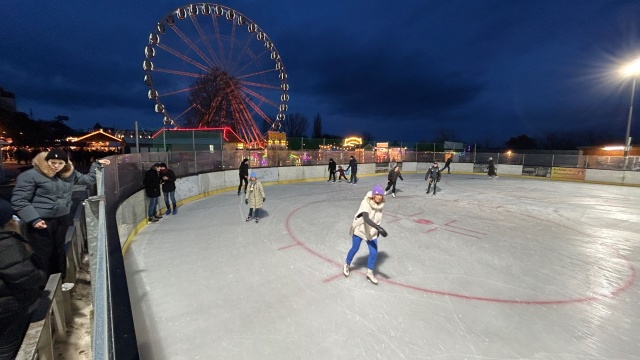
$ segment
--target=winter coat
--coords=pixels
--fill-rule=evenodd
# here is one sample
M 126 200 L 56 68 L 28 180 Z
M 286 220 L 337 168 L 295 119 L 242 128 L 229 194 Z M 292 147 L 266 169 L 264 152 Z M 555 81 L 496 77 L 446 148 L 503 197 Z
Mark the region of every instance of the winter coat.
M 11 200 L 13 208 L 19 217 L 28 224 L 33 224 L 34 220 L 61 217 L 70 213 L 72 202 L 73 185 L 93 185 L 96 181 L 96 168 L 99 163 L 93 163 L 88 174 L 83 174 L 75 170 L 71 162 L 67 162 L 65 166 L 57 173 L 50 167 L 45 159 L 47 152 L 41 152 L 32 160 L 33 168 L 22 173 L 17 177 Z
M 249 174 L 249 166 L 248 161 L 243 161 L 240 166 L 239 169 L 239 177 L 244 178 L 248 178 Z
M 377 204 L 373 199 L 372 191 L 369 191 L 362 201 L 358 210 L 355 215 L 351 226 L 350 235 L 355 235 L 363 239 L 372 240 L 378 237 L 378 230 L 366 223 L 362 216 L 357 216 L 365 211 L 371 220 L 377 225 L 381 225 L 382 212 L 384 205 L 384 200 Z
M 160 197 L 160 189 L 161 179 L 159 173 L 155 168 L 156 167 L 151 167 L 145 174 L 143 180 L 143 184 L 147 197 L 151 198 Z
M 176 176 L 173 170 L 169 169 L 165 169 L 160 172 L 160 175 L 162 183 L 162 191 L 163 193 L 167 193 L 174 192 L 176 189 L 175 180 L 176 182 Z M 168 177 L 168 181 L 161 178 L 165 176 Z
M 328 166 L 328 171 L 331 173 L 335 173 L 336 171 L 337 165 L 335 161 L 331 160 L 330 159 Z
M 350 168 L 352 173 L 357 173 L 357 160 L 356 162 L 355 158 L 351 158 L 350 162 L 349 160 L 349 165 L 346 170 L 348 171 Z
M 30 255 L 25 246 L 26 240 L 19 234 L 8 230 L 0 229 L 0 324 L 4 323 L 8 324 L 18 311 L 23 311 L 37 300 L 40 296 L 41 292 L 40 288 L 43 288 L 47 280 L 47 273 L 36 268 L 30 260 Z
M 493 161 L 494 160 L 489 160 L 488 169 L 488 176 L 495 176 L 497 175 L 495 165 Z
M 402 180 L 403 180 L 403 178 L 399 170 L 397 171 L 394 170 L 396 169 L 391 169 L 388 175 L 388 180 L 391 184 L 392 183 L 396 182 L 398 177 Z
M 427 171 L 425 176 L 425 180 L 433 179 L 437 181 L 440 181 L 441 176 L 441 172 L 439 167 L 430 167 Z
M 260 181 L 256 180 L 257 181 L 250 181 L 247 196 L 248 203 L 249 207 L 254 208 L 261 208 L 266 197 L 263 187 Z

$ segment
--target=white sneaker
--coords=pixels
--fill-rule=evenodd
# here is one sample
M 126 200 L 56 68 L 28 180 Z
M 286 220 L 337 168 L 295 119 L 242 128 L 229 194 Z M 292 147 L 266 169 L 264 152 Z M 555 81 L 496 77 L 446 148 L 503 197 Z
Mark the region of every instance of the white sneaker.
M 62 291 L 68 291 L 72 289 L 76 285 L 73 283 L 63 283 L 61 286 Z
M 378 281 L 373 274 L 372 270 L 369 269 L 367 272 L 366 276 L 368 280 L 372 282 L 372 283 L 377 285 L 378 283 Z
M 343 267 L 343 274 L 346 276 L 344 277 L 348 277 L 350 272 L 349 266 L 348 264 L 344 264 Z
M 392 193 L 392 197 L 395 198 L 396 197 L 395 193 Z

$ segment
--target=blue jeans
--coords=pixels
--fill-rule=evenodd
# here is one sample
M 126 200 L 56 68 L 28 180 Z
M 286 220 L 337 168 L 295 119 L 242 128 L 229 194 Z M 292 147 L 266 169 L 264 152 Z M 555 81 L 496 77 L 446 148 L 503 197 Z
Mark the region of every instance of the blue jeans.
M 150 198 L 149 198 L 148 217 L 153 217 L 156 213 L 156 207 L 158 203 L 158 198 L 160 197 L 152 197 Z
M 373 270 L 375 265 L 376 259 L 378 254 L 377 243 L 377 238 L 370 241 L 366 241 L 369 249 L 369 254 L 368 261 L 367 265 L 368 269 Z M 352 235 L 352 246 L 347 255 L 346 262 L 349 266 L 352 261 L 360 246 L 363 239 L 356 235 Z
M 172 204 L 173 204 L 173 209 L 175 210 L 177 207 L 175 196 L 175 191 L 171 191 L 173 192 L 164 192 L 164 202 L 167 209 L 167 210 L 171 210 L 170 204 L 169 201 L 169 196 L 170 196 Z

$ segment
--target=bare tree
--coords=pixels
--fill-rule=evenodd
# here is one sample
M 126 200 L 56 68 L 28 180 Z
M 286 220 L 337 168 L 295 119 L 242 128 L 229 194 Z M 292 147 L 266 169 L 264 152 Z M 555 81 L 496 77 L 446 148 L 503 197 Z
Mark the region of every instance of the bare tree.
M 322 122 L 320 114 L 318 113 L 314 118 L 313 128 L 313 132 L 312 137 L 315 138 L 321 138 L 322 136 Z
M 306 116 L 302 114 L 298 113 L 294 113 L 286 116 L 285 120 L 282 123 L 282 130 L 286 133 L 288 137 L 302 137 L 304 136 L 308 126 L 308 120 Z

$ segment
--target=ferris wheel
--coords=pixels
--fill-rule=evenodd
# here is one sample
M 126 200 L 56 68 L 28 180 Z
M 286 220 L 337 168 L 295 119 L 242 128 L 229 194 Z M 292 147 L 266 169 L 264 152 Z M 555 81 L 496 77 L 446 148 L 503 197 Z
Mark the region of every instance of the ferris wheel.
M 263 146 L 267 131 L 279 131 L 289 99 L 287 77 L 280 55 L 273 42 L 257 24 L 241 13 L 228 7 L 210 3 L 197 3 L 183 6 L 172 11 L 159 21 L 149 36 L 149 44 L 145 46 L 144 81 L 148 88 L 148 98 L 153 101 L 155 111 L 163 116 L 163 126 L 175 127 L 179 124 L 196 128 L 231 127 L 248 146 Z

